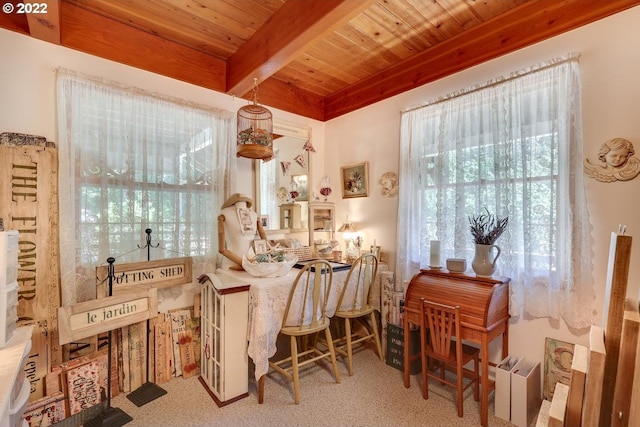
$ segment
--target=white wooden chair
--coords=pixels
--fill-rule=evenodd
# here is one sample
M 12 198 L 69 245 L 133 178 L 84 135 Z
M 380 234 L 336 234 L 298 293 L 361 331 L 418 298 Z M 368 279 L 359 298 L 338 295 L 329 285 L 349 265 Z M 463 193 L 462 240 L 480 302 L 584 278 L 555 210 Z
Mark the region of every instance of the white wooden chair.
M 290 336 L 291 356 L 278 360 L 269 362 L 270 367 L 293 382 L 294 388 L 295 403 L 299 404 L 300 400 L 299 385 L 299 369 L 307 365 L 325 359 L 330 359 L 337 383 L 341 383 L 330 328 L 330 319 L 326 314 L 326 306 L 330 294 L 333 275 L 332 269 L 329 263 L 323 260 L 307 263 L 298 274 L 291 289 L 283 318 L 283 325 L 279 333 Z M 322 350 L 317 347 L 317 334 L 324 331 L 326 343 L 329 343 L 326 350 Z M 301 352 L 298 348 L 298 340 L 302 337 L 312 337 L 307 343 L 309 347 Z
M 370 253 L 361 256 L 353 263 L 349 271 L 339 298 L 334 319 L 344 319 L 344 336 L 337 338 L 334 342 L 337 352 L 347 357 L 349 374 L 353 376 L 353 346 L 368 341 L 373 341 L 379 358 L 383 359 L 381 346 L 373 304 L 371 300 L 374 280 L 376 280 L 378 267 L 378 259 L 374 254 Z M 358 322 L 360 326 L 357 330 L 353 328 L 352 320 Z

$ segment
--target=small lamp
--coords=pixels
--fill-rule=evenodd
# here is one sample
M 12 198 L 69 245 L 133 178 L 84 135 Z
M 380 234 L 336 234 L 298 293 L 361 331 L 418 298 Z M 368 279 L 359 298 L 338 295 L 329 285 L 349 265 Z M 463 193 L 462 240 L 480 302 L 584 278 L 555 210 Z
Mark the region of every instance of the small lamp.
M 356 227 L 349 221 L 347 216 L 346 222 L 342 224 L 342 225 L 337 231 L 343 233 L 343 238 L 345 242 L 346 250 L 346 258 L 348 262 L 355 260 L 359 256 L 360 248 L 362 240 L 357 231 Z

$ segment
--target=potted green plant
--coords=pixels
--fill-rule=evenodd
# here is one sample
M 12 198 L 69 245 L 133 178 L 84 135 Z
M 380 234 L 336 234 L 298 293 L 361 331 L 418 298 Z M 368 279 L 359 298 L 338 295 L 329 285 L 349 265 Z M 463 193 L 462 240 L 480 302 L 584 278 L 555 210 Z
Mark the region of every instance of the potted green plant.
M 507 227 L 508 223 L 508 217 L 501 218 L 492 214 L 485 207 L 485 212 L 478 215 L 469 217 L 470 230 L 475 244 L 475 255 L 471 266 L 478 276 L 490 276 L 495 272 L 497 260 L 501 253 L 501 250 L 495 243 L 499 237 L 503 234 Z M 495 247 L 496 255 L 492 257 L 492 252 Z

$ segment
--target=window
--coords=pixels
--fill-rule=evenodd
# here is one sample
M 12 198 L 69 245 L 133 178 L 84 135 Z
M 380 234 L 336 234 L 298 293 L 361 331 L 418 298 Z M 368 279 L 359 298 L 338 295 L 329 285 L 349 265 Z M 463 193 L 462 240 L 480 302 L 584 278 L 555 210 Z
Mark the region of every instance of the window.
M 220 112 L 85 78 L 59 73 L 58 80 L 60 124 L 60 144 L 61 234 L 75 249 L 75 263 L 66 262 L 66 277 L 75 277 L 76 290 L 63 279 L 63 300 L 66 291 L 70 301 L 91 299 L 95 283 L 95 266 L 104 265 L 108 257 L 116 257 L 116 263 L 145 261 L 148 253 L 138 247 L 146 244 L 146 229 L 152 229 L 152 259 L 189 256 L 193 258 L 194 277 L 214 269 L 217 252 L 217 213 L 229 189 L 230 159 L 235 159 L 231 137 L 232 114 Z
M 590 267 L 589 224 L 583 184 L 580 91 L 577 58 L 554 61 L 480 87 L 470 89 L 403 113 L 401 135 L 400 200 L 398 234 L 398 270 L 404 280 L 408 279 L 422 266 L 429 265 L 429 240 L 441 240 L 442 258 L 455 257 L 473 260 L 474 246 L 469 229 L 469 216 L 479 214 L 485 209 L 501 217 L 509 216 L 508 230 L 495 242 L 502 249 L 497 274 L 510 277 L 512 296 L 511 315 L 520 315 L 522 310 L 535 317 L 564 318 L 570 326 L 583 327 L 591 325 L 593 287 Z

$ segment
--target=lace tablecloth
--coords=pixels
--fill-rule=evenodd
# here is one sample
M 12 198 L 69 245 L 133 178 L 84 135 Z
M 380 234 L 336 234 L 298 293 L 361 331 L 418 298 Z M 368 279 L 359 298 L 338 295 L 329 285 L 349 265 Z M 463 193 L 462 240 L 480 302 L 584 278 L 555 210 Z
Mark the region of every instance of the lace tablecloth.
M 267 373 L 269 368 L 269 358 L 275 355 L 277 349 L 276 344 L 277 337 L 282 325 L 282 320 L 290 290 L 299 271 L 294 267 L 287 275 L 275 278 L 265 278 L 255 277 L 245 272 L 217 269 L 216 274 L 222 276 L 229 276 L 243 281 L 250 284 L 249 299 L 249 319 L 247 335 L 248 343 L 248 354 L 254 362 L 256 380 Z M 336 310 L 337 301 L 344 285 L 349 270 L 334 271 L 331 292 L 327 307 L 327 314 L 332 317 Z M 349 296 L 353 297 L 353 293 L 345 295 L 345 301 L 349 301 Z M 379 307 L 379 299 L 374 296 L 375 305 Z M 356 273 L 351 280 L 356 280 Z M 297 314 L 289 312 L 289 316 Z

